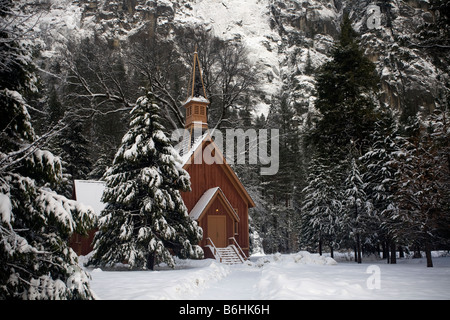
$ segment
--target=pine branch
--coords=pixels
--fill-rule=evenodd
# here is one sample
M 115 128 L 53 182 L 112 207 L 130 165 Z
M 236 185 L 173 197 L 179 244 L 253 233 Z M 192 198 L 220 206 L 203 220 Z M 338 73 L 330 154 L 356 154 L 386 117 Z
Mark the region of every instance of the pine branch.
M 422 44 L 414 43 L 410 41 L 408 41 L 408 45 L 411 47 L 424 48 L 428 48 L 428 49 L 432 48 L 449 49 L 450 49 L 450 45 L 443 45 L 435 43 L 427 45 Z
M 31 143 L 24 143 L 22 147 L 18 150 L 12 152 L 6 153 L 4 157 L 0 161 L 0 172 L 6 172 L 11 171 L 13 167 L 19 166 L 21 162 L 25 160 L 37 150 L 41 148 L 52 138 L 58 134 L 58 133 L 67 128 L 67 126 L 61 119 L 57 125 L 53 127 L 53 129 L 41 136 Z

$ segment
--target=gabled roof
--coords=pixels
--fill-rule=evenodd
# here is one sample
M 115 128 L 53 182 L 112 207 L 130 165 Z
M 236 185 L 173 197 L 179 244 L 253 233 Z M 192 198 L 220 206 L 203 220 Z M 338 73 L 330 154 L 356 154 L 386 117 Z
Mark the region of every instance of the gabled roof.
M 220 187 L 216 187 L 207 190 L 197 202 L 196 204 L 189 214 L 192 220 L 199 220 L 200 218 L 206 211 L 210 206 L 214 200 L 218 197 L 221 199 L 230 215 L 234 218 L 235 221 L 240 221 L 238 214 L 236 212 L 228 200 L 223 192 Z
M 220 157 L 223 164 L 219 166 L 223 168 L 226 174 L 229 178 L 233 184 L 241 192 L 239 192 L 245 199 L 250 207 L 256 207 L 254 202 L 239 179 L 234 171 L 227 162 L 221 151 L 217 146 L 209 133 L 208 129 L 204 134 L 195 139 L 190 146 L 190 141 L 182 142 L 181 145 L 181 149 L 177 150 L 180 154 L 182 159 L 182 166 L 186 171 L 190 165 L 195 163 L 195 157 L 199 156 L 201 157 L 203 156 L 202 152 L 204 143 L 212 143 L 216 151 L 216 156 Z M 186 137 L 183 137 L 183 141 L 184 141 Z

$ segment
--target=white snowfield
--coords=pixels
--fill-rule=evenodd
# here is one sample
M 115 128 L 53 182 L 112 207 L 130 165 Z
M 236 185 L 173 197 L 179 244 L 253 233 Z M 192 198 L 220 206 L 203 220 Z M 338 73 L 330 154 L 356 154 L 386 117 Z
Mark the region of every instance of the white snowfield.
M 103 271 L 99 269 L 88 269 L 92 277 L 91 286 L 97 299 L 112 300 L 143 300 L 147 299 L 194 300 L 286 300 L 309 299 L 388 299 L 423 299 L 446 300 L 450 299 L 450 256 L 441 254 L 433 259 L 434 268 L 427 268 L 425 259 L 398 259 L 397 264 L 386 264 L 385 260 L 370 261 L 359 264 L 349 261 L 340 261 L 343 257 L 338 258 L 338 263 L 333 259 L 302 251 L 296 254 L 252 256 L 245 264 L 228 266 L 210 259 L 202 260 L 177 260 L 176 269 L 161 267 L 156 271 Z

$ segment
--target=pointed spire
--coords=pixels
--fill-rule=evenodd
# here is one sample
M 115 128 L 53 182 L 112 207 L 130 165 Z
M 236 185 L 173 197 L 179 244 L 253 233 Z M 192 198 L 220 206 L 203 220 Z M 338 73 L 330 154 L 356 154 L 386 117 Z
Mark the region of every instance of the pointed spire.
M 195 48 L 193 66 L 192 78 L 191 87 L 189 93 L 191 98 L 196 97 L 202 97 L 206 99 L 206 92 L 203 80 L 200 63 L 198 56 L 198 49 L 196 44 Z
M 185 128 L 189 129 L 191 133 L 191 137 L 194 129 L 197 131 L 202 133 L 208 129 L 207 120 L 207 109 L 210 103 L 206 96 L 206 92 L 202 76 L 201 68 L 197 50 L 197 45 L 195 48 L 192 75 L 191 73 L 192 78 L 190 82 L 190 87 L 188 91 L 188 96 L 183 105 L 186 110 Z

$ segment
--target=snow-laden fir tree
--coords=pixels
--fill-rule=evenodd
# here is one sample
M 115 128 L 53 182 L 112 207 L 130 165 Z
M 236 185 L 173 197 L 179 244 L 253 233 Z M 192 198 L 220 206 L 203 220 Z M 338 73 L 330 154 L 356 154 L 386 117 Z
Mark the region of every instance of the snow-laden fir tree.
M 375 64 L 370 61 L 360 46 L 360 38 L 352 26 L 352 22 L 347 14 L 343 18 L 340 35 L 331 52 L 331 60 L 323 64 L 317 72 L 316 79 L 317 100 L 315 102 L 315 107 L 319 113 L 313 120 L 313 125 L 306 137 L 306 141 L 326 166 L 339 167 L 341 171 L 332 181 L 336 190 L 342 190 L 343 196 L 342 204 L 344 208 L 338 217 L 348 229 L 347 237 L 351 236 L 354 240 L 359 262 L 361 261 L 361 237 L 364 226 L 361 222 L 362 214 L 367 203 L 361 176 L 358 158 L 365 153 L 370 145 L 370 137 L 379 116 L 377 108 L 376 95 L 378 89 L 379 79 L 375 71 Z M 310 189 L 310 193 L 315 191 Z
M 336 174 L 336 170 L 326 165 L 323 159 L 313 158 L 308 169 L 308 185 L 301 191 L 304 195 L 303 205 L 301 209 L 301 242 L 306 246 L 318 244 L 318 250 L 320 255 L 322 255 L 322 249 L 324 244 L 328 244 L 330 248 L 332 258 L 333 256 L 333 248 L 339 245 L 340 230 L 342 230 L 340 215 L 342 208 L 342 196 L 337 188 L 335 188 L 335 182 L 333 178 Z
M 190 176 L 181 166 L 181 160 L 163 131 L 158 105 L 153 102 L 151 93 L 137 99 L 136 105 L 131 112 L 130 128 L 123 138 L 112 165 L 105 174 L 106 188 L 103 195 L 103 200 L 107 205 L 100 218 L 99 230 L 94 239 L 94 254 L 90 262 L 96 265 L 108 266 L 120 262 L 127 262 L 131 268 L 153 269 L 155 264 L 162 262 L 174 267 L 173 253 L 182 258 L 203 258 L 203 250 L 197 244 L 203 237 L 202 229 L 188 215 L 187 209 L 179 191 L 190 191 Z
M 371 204 L 367 200 L 367 196 L 365 192 L 365 182 L 363 181 L 359 163 L 355 157 L 350 157 L 348 172 L 343 187 L 343 194 L 344 198 L 343 202 L 344 210 L 343 219 L 348 226 L 350 231 L 350 235 L 354 237 L 356 251 L 356 255 L 355 259 L 358 263 L 362 263 L 362 243 L 364 234 L 366 230 L 366 224 L 370 219 L 369 215 L 371 211 Z
M 365 152 L 372 131 L 377 118 L 375 94 L 378 89 L 379 79 L 375 71 L 375 64 L 370 61 L 360 46 L 358 34 L 354 31 L 350 18 L 345 14 L 343 21 L 339 38 L 332 50 L 332 59 L 321 66 L 316 76 L 317 99 L 314 104 L 319 113 L 317 119 L 313 119 L 315 125 L 311 131 L 308 138 L 322 154 L 323 158 L 338 162 L 346 159 L 351 144 L 361 153 Z
M 89 158 L 88 145 L 88 141 L 84 136 L 82 130 L 82 122 L 74 116 L 72 121 L 68 121 L 65 129 L 60 132 L 55 138 L 54 147 L 55 153 L 57 153 L 63 162 L 63 174 L 64 180 L 57 192 L 69 197 L 72 195 L 73 181 L 77 179 L 86 180 L 92 165 Z
M 296 113 L 293 105 L 284 94 L 280 96 L 274 99 L 274 104 L 271 112 L 268 116 L 266 127 L 274 128 L 279 130 L 279 169 L 276 175 L 267 176 L 261 177 L 261 188 L 264 195 L 263 199 L 270 213 L 259 221 L 266 221 L 261 226 L 265 231 L 261 233 L 265 244 L 271 243 L 270 248 L 266 247 L 266 253 L 298 251 L 298 239 L 299 215 L 295 213 L 298 199 L 298 189 L 302 190 L 303 174 L 301 146 L 300 140 L 301 138 Z
M 89 277 L 78 265 L 77 254 L 67 245 L 72 232 L 86 233 L 87 229 L 92 228 L 95 218 L 93 211 L 52 191 L 62 177 L 60 160 L 51 153 L 40 148 L 52 133 L 51 131 L 39 137 L 34 132 L 24 95 L 28 92 L 36 90 L 36 77 L 33 71 L 30 50 L 22 39 L 23 34 L 16 24 L 22 18 L 11 11 L 12 1 L 1 0 L 0 5 L 0 83 L 0 106 L 1 110 L 0 127 L 0 299 L 89 299 L 93 297 L 89 287 Z
M 402 153 L 401 148 L 404 143 L 404 139 L 400 135 L 397 123 L 394 114 L 391 110 L 386 109 L 381 114 L 380 120 L 375 124 L 375 129 L 371 135 L 372 144 L 369 149 L 360 159 L 364 168 L 363 179 L 366 183 L 365 190 L 368 200 L 372 205 L 371 218 L 366 227 L 371 231 L 371 237 L 375 240 L 381 242 L 387 254 L 389 247 L 393 248 L 391 262 L 395 262 L 396 243 L 404 242 L 399 238 L 402 225 L 395 217 L 398 209 L 395 193 L 399 188 L 397 179 L 399 174 L 398 169 L 398 163 Z

